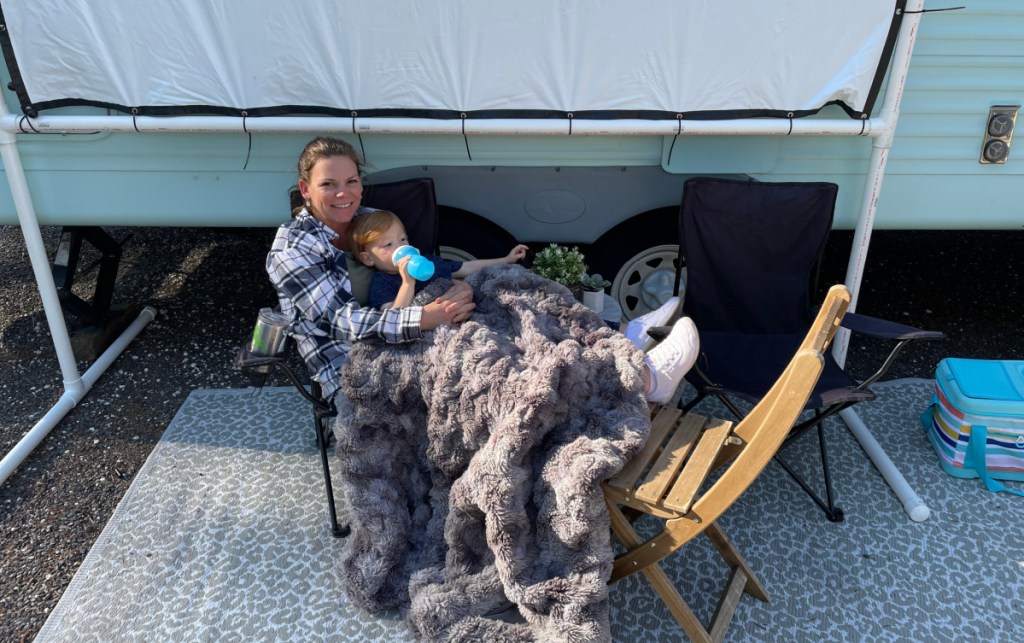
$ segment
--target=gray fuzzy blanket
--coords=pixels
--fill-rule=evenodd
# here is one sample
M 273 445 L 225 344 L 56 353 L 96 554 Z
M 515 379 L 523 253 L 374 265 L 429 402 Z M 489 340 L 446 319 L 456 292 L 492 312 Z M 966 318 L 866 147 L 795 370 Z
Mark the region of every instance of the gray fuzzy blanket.
M 338 569 L 349 599 L 370 611 L 399 607 L 420 639 L 455 641 L 610 641 L 607 598 L 612 558 L 609 521 L 599 482 L 613 475 L 646 440 L 650 427 L 643 387 L 643 355 L 630 342 L 573 299 L 569 291 L 516 265 L 483 269 L 469 278 L 478 305 L 470 319 L 457 328 L 443 327 L 403 346 L 364 341 L 354 346 L 341 378 L 347 403 L 340 403 L 336 433 L 345 495 L 351 512 L 351 528 Z M 431 299 L 449 284 L 438 282 L 419 295 Z

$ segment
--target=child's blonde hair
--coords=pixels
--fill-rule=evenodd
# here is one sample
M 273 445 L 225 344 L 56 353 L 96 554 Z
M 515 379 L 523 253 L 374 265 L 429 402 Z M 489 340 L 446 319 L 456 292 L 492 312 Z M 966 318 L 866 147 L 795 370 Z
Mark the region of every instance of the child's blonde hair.
M 376 210 L 355 218 L 349 227 L 348 234 L 348 245 L 352 253 L 358 256 L 377 240 L 380 236 L 389 230 L 396 223 L 405 227 L 400 218 L 391 211 L 383 210 Z

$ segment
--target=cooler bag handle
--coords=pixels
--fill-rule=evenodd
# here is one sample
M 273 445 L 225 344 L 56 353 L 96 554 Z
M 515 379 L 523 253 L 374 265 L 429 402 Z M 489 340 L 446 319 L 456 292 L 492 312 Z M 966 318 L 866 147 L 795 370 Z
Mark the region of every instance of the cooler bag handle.
M 973 469 L 984 483 L 987 489 L 992 492 L 1006 491 L 1016 495 L 1024 497 L 1024 492 L 1008 488 L 995 479 L 989 478 L 986 466 L 985 448 L 987 439 L 987 427 L 979 425 L 972 426 L 964 463 L 964 467 Z
M 924 409 L 919 417 L 920 424 L 925 431 L 928 431 L 932 429 L 937 408 L 939 401 L 937 394 L 933 394 L 929 405 Z

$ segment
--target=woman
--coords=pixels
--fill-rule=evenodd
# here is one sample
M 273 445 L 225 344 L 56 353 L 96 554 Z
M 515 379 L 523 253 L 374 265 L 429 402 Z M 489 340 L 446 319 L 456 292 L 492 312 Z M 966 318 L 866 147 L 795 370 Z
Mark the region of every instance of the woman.
M 282 312 L 293 320 L 291 331 L 313 378 L 319 383 L 324 399 L 331 400 L 337 391 L 339 369 L 352 342 L 374 336 L 392 344 L 416 340 L 426 331 L 464 321 L 473 309 L 471 287 L 458 281 L 444 295 L 428 305 L 386 310 L 361 307 L 352 295 L 348 268 L 344 257 L 346 232 L 354 216 L 367 210 L 360 205 L 363 191 L 359 156 L 351 145 L 336 138 L 318 137 L 307 143 L 298 161 L 298 188 L 305 202 L 293 211 L 292 219 L 279 228 L 267 258 L 266 268 L 278 295 Z

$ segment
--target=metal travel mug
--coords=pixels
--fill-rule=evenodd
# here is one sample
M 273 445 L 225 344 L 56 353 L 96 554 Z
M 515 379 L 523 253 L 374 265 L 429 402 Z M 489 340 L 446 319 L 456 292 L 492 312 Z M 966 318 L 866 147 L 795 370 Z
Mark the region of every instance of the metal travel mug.
M 286 331 L 289 320 L 285 314 L 274 311 L 270 308 L 261 308 L 254 330 L 250 350 L 254 355 L 265 356 L 275 356 L 283 351 L 287 336 Z

